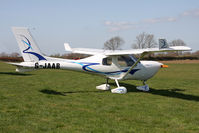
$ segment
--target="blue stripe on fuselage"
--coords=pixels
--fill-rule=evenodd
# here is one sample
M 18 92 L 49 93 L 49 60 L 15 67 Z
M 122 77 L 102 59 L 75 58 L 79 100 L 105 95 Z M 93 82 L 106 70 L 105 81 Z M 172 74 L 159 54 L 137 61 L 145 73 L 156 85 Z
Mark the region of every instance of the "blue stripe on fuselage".
M 126 72 L 130 69 L 129 68 L 123 69 L 125 70 L 116 71 L 108 72 L 104 72 L 98 71 L 88 66 L 98 65 L 101 63 L 93 63 L 79 62 L 71 62 L 74 63 L 81 65 L 83 70 L 90 72 L 98 73 L 108 75 L 118 75 L 122 73 Z M 131 76 L 132 75 L 139 70 L 141 69 L 134 69 L 130 71 Z

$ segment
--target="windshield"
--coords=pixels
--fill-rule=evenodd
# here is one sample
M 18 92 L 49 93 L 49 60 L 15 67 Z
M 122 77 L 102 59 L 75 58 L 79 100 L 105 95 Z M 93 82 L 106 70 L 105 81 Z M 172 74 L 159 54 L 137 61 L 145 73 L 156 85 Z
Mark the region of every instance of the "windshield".
M 132 66 L 137 60 L 133 55 L 126 55 L 122 56 L 119 56 L 118 59 L 118 64 L 122 67 Z

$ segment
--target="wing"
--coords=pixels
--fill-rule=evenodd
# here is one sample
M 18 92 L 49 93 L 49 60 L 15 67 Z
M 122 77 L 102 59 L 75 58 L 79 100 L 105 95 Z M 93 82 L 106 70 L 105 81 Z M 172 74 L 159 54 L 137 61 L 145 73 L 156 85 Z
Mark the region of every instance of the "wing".
M 189 51 L 193 50 L 189 47 L 183 46 L 174 46 L 176 47 L 161 48 L 155 48 L 141 49 L 137 49 L 127 50 L 113 51 L 107 52 L 104 54 L 108 56 L 119 55 L 124 55 L 135 54 L 150 53 L 162 52 L 166 52 L 181 51 Z
M 108 50 L 98 49 L 82 48 L 71 48 L 68 43 L 65 43 L 64 46 L 65 46 L 65 50 L 68 51 L 72 52 L 73 53 L 88 54 L 90 55 L 103 54 L 107 56 L 122 55 L 138 54 L 147 53 L 164 52 L 182 51 L 190 51 L 193 50 L 189 47 L 183 46 L 176 46 L 172 47 L 164 46 L 157 48 L 138 49 L 124 50 L 114 50 L 116 51 Z
M 64 43 L 65 49 L 67 51 L 69 51 L 73 53 L 85 54 L 94 55 L 98 54 L 102 54 L 106 51 L 102 49 L 98 49 L 84 48 L 71 48 L 69 44 L 68 43 Z
M 85 48 L 71 48 L 69 44 L 68 43 L 64 43 L 65 50 L 68 51 L 72 52 L 73 53 L 88 54 L 90 55 L 103 54 L 108 56 L 113 55 L 121 55 L 136 54 L 140 54 L 144 52 L 144 50 L 143 49 L 129 50 L 114 50 L 116 51 L 108 50 L 99 49 Z

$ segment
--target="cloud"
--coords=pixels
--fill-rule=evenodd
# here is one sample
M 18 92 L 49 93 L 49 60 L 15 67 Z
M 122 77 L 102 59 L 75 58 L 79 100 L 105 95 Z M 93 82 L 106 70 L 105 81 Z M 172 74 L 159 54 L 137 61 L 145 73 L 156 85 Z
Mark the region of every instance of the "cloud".
M 151 24 L 152 23 L 153 24 L 158 23 L 171 22 L 177 21 L 177 18 L 171 17 L 168 17 L 164 18 L 157 18 L 147 19 L 142 22 Z
M 120 31 L 124 30 L 135 29 L 141 25 L 144 24 L 153 24 L 158 23 L 169 22 L 173 22 L 177 20 L 176 18 L 172 17 L 169 17 L 165 18 L 157 18 L 147 19 L 140 22 L 135 23 L 135 22 L 120 21 L 120 22 L 105 21 L 104 25 L 105 23 L 105 27 L 106 26 L 108 27 L 108 31 L 111 32 Z
M 151 18 L 143 20 L 142 20 L 139 22 L 133 22 L 123 21 L 117 22 L 109 21 L 105 21 L 105 23 L 104 23 L 106 27 L 108 27 L 109 32 L 120 31 L 124 30 L 135 29 L 135 28 L 143 26 L 145 24 L 150 24 L 165 23 L 174 22 L 180 20 L 180 18 L 191 16 L 194 17 L 199 17 L 199 9 L 194 9 L 192 10 L 184 11 L 184 12 L 179 15 L 178 15 L 174 17 L 163 17 L 155 18 Z
M 105 21 L 104 25 L 105 23 L 105 26 L 107 26 L 109 31 L 111 32 L 116 31 L 126 30 L 135 28 L 136 26 L 136 24 L 132 22 L 127 22 L 123 21 L 119 22 Z
M 177 18 L 171 17 L 168 17 L 164 18 L 157 18 L 147 19 L 140 22 L 131 22 L 123 21 L 117 22 L 109 21 L 105 21 L 104 24 L 108 29 L 109 32 L 122 31 L 124 30 L 135 29 L 138 27 L 139 27 L 144 24 L 153 24 L 167 22 L 172 22 L 177 21 Z
M 194 9 L 192 10 L 186 11 L 181 14 L 181 16 L 186 16 L 199 17 L 199 9 Z

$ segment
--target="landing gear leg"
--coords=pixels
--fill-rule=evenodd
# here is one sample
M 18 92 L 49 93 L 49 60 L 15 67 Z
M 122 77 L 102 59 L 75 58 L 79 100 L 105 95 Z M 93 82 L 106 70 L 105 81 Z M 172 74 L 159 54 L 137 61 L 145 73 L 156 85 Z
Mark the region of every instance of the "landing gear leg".
M 110 79 L 106 78 L 106 84 L 101 84 L 103 85 L 96 86 L 96 89 L 103 90 L 109 90 L 110 89 L 110 85 L 108 84 L 108 80 Z
M 117 88 L 111 90 L 112 93 L 116 93 L 123 94 L 127 93 L 127 89 L 124 87 L 119 85 L 119 83 L 117 79 L 115 79 L 115 83 L 116 81 Z
M 146 81 L 144 79 L 143 84 L 144 85 L 146 85 Z
M 143 81 L 143 86 L 139 86 L 135 88 L 142 91 L 149 91 L 150 90 L 148 84 L 147 86 L 146 81 Z
M 106 86 L 109 86 L 110 89 L 110 85 L 108 84 L 109 78 L 106 78 Z
M 120 87 L 119 83 L 117 79 L 115 79 L 116 84 L 118 87 L 119 88 Z

